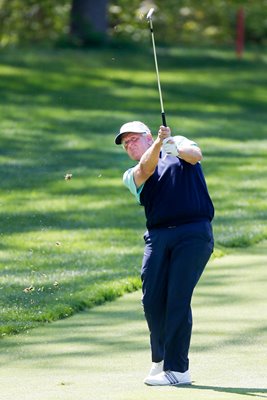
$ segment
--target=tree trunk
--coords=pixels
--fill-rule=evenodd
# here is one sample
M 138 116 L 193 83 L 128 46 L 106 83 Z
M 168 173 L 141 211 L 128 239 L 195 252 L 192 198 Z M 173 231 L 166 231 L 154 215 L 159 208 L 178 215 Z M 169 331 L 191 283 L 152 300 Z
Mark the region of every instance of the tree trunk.
M 85 45 L 94 43 L 102 41 L 106 38 L 107 26 L 107 6 L 108 0 L 72 0 L 71 15 L 71 20 L 70 33 L 74 40 L 78 40 L 81 45 Z

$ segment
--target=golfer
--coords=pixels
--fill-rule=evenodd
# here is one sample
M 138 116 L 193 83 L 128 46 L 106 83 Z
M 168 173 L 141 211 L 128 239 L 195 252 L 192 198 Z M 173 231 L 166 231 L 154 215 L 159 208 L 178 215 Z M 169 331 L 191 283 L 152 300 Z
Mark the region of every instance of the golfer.
M 201 166 L 202 152 L 196 143 L 182 136 L 171 136 L 171 131 L 169 127 L 160 126 L 157 137 L 154 141 L 150 129 L 139 120 L 123 124 L 115 139 L 117 145 L 122 144 L 128 155 L 138 164 L 124 172 L 123 181 L 140 204 L 144 206 L 147 230 L 144 235 L 145 247 L 141 272 L 144 311 L 150 333 L 150 339 L 152 359 L 152 368 L 143 383 L 150 385 L 168 385 L 191 384 L 188 357 L 192 327 L 191 298 L 195 287 L 213 251 L 214 242 L 211 224 L 214 214 L 214 208 L 208 192 Z

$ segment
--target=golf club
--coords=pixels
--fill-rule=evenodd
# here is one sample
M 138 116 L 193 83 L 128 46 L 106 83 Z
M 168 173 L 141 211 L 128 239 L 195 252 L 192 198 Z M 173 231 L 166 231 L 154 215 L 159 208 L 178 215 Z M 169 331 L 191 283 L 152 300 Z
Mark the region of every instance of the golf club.
M 158 84 L 159 96 L 160 97 L 161 113 L 163 126 L 167 126 L 165 113 L 163 103 L 161 88 L 160 81 L 158 66 L 157 59 L 155 43 L 154 36 L 152 19 L 152 15 L 154 11 L 154 8 L 151 8 L 147 14 L 147 20 L 149 21 L 151 34 L 152 38 L 152 42 L 154 55 L 154 58 L 156 70 Z

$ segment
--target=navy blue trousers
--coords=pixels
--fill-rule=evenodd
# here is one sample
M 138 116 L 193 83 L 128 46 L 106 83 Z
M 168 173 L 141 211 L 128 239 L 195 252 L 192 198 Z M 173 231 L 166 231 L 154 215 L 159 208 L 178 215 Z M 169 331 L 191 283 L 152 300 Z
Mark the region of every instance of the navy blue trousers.
M 188 357 L 192 328 L 191 298 L 195 287 L 213 251 L 214 244 L 211 224 L 208 220 L 199 222 L 187 224 L 176 227 L 153 229 L 146 232 L 144 236 L 145 246 L 141 275 L 143 295 L 142 301 L 145 315 L 150 333 L 150 338 L 152 361 L 157 362 L 164 360 L 164 370 L 184 372 L 189 369 L 189 361 Z

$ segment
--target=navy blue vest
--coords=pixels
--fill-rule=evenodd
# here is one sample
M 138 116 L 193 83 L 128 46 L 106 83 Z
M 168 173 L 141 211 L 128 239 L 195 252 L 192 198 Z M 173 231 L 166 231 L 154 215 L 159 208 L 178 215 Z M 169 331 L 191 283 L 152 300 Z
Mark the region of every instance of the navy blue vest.
M 170 156 L 160 158 L 154 174 L 146 181 L 140 196 L 140 203 L 145 207 L 146 223 L 148 229 L 173 226 L 207 220 L 211 221 L 214 216 L 214 209 L 207 187 L 200 163 L 192 165 L 176 157 Z

